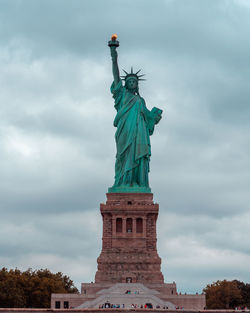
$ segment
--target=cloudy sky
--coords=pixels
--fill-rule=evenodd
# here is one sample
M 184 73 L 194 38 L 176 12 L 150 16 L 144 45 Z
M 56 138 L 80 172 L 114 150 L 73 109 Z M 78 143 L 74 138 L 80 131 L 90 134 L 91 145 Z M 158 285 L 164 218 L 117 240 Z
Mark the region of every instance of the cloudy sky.
M 147 81 L 140 84 L 140 92 L 150 109 L 155 106 L 163 109 L 164 115 L 151 138 L 152 150 L 150 181 L 155 201 L 161 205 L 157 227 L 158 237 L 158 252 L 162 259 L 162 270 L 166 282 L 176 281 L 179 292 L 200 292 L 207 284 L 220 279 L 237 279 L 250 283 L 250 174 L 250 95 L 250 43 L 249 39 L 250 19 L 250 5 L 248 0 L 160 0 L 156 1 L 142 0 L 70 0 L 0 0 L 0 224 L 0 267 L 32 269 L 48 268 L 55 272 L 60 271 L 70 276 L 78 288 L 81 282 L 93 282 L 96 269 L 96 259 L 100 253 L 102 224 L 98 205 L 105 201 L 107 189 L 113 184 L 115 151 L 113 119 L 115 115 L 112 97 L 109 90 L 112 80 L 110 52 L 106 42 L 115 31 L 120 39 L 119 62 L 121 68 L 129 69 L 131 65 L 147 74 Z

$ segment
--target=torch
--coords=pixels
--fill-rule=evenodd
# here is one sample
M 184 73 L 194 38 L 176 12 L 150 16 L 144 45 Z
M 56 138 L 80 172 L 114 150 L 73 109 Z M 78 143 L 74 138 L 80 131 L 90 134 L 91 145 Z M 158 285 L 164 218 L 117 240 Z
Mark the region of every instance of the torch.
M 108 43 L 108 46 L 111 47 L 117 47 L 115 48 L 119 47 L 119 41 L 117 41 L 117 34 L 113 34 L 111 37 L 111 39 Z

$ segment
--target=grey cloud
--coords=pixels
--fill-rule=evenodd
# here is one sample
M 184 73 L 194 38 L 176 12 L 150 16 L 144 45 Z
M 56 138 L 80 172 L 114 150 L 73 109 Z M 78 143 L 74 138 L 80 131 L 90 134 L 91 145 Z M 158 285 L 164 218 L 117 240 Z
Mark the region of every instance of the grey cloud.
M 250 257 L 247 238 L 248 234 L 249 214 L 226 219 L 224 218 L 219 219 L 197 216 L 184 217 L 178 214 L 166 214 L 162 212 L 159 219 L 158 226 L 159 231 L 158 249 L 162 258 L 164 275 L 169 280 L 175 280 L 180 291 L 184 292 L 186 291 L 184 287 L 188 281 L 198 277 L 202 286 L 220 279 L 237 279 L 249 281 L 249 273 L 246 273 Z M 189 285 L 190 290 L 200 292 L 201 289 L 197 290 L 197 285 L 192 281 Z M 245 232 L 237 231 L 244 228 Z
M 91 53 L 103 53 L 104 49 L 97 48 L 104 45 L 109 32 L 117 31 L 123 39 L 125 44 L 130 43 L 127 48 L 137 46 L 145 49 L 163 51 L 164 53 L 183 54 L 199 57 L 215 58 L 220 57 L 221 60 L 227 60 L 231 64 L 235 63 L 234 55 L 241 54 L 240 60 L 247 62 L 247 52 L 249 48 L 247 37 L 247 30 L 249 25 L 248 12 L 234 2 L 230 3 L 223 0 L 219 1 L 199 2 L 190 0 L 180 5 L 177 1 L 159 1 L 156 5 L 152 5 L 151 1 L 137 1 L 135 5 L 133 1 L 124 2 L 120 1 L 110 1 L 106 4 L 100 1 L 74 1 L 70 4 L 62 1 L 45 1 L 41 2 L 25 1 L 16 1 L 14 5 L 2 0 L 2 38 L 20 36 L 28 39 L 29 43 L 38 45 L 37 54 L 41 49 L 45 54 L 56 48 L 56 50 L 85 53 L 91 51 Z M 133 27 L 129 25 L 128 16 L 133 22 Z
M 24 221 L 15 219 L 1 226 L 1 232 L 9 231 L 8 242 L 2 236 L 1 245 L 1 251 L 8 257 L 18 256 L 28 254 L 31 249 L 34 254 L 44 253 L 47 254 L 55 254 L 61 257 L 65 256 L 65 251 L 73 257 L 76 257 L 87 254 L 84 252 L 88 251 L 89 257 L 96 258 L 98 251 L 96 251 L 99 247 L 96 241 L 101 239 L 100 228 L 101 219 L 95 211 L 88 211 L 85 213 L 78 211 L 73 214 L 66 212 L 67 213 L 56 215 L 45 212 L 43 215 L 37 216 L 32 215 Z M 89 236 L 92 233 L 91 240 L 82 240 Z M 98 248 L 92 249 L 93 244 Z M 77 250 L 81 245 L 81 251 Z

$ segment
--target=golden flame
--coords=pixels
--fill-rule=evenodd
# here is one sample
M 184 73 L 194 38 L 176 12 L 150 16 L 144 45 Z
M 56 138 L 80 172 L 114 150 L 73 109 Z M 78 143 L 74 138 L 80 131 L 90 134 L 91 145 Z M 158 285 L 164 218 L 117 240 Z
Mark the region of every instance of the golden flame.
M 117 34 L 113 34 L 111 37 L 111 38 L 112 41 L 116 41 L 117 37 L 118 37 Z

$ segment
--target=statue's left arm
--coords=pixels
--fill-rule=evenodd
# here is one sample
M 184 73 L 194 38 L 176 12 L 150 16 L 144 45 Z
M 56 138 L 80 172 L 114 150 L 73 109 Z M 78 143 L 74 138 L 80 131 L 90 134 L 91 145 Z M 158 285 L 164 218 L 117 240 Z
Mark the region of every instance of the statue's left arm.
M 154 127 L 157 123 L 158 124 L 162 117 L 162 112 L 164 111 L 160 109 L 155 107 L 150 111 L 146 108 L 146 104 L 145 106 L 146 116 L 147 121 L 147 125 L 149 132 L 150 135 L 152 135 L 154 131 Z M 143 98 L 144 103 L 145 105 L 145 102 Z

